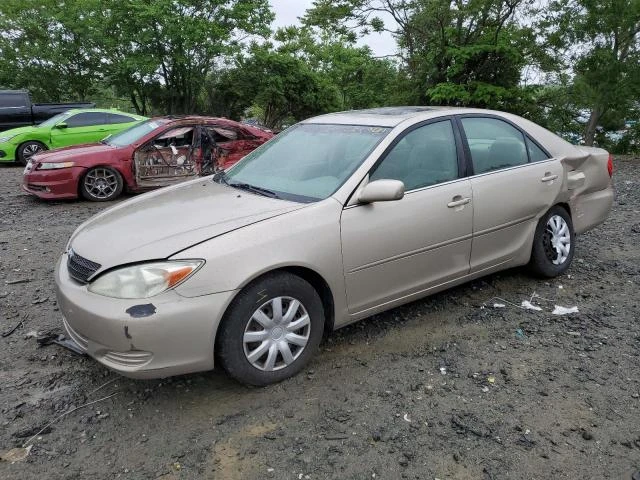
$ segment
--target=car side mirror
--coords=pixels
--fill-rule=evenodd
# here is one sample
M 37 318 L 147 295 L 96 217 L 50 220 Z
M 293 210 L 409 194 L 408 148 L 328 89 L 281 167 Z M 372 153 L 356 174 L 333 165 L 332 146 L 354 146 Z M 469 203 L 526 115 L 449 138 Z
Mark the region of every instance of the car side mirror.
M 62 122 L 55 125 L 56 130 L 57 129 L 64 129 L 68 128 L 68 125 L 66 123 Z
M 393 201 L 402 199 L 404 196 L 404 183 L 398 180 L 384 179 L 373 181 L 364 186 L 358 195 L 358 201 L 361 203 L 369 203 L 385 201 Z

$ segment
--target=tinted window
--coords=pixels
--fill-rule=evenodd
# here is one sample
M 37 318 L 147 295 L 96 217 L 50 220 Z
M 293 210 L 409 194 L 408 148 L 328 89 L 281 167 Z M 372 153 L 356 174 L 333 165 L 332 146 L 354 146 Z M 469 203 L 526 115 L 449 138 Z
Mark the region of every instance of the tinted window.
M 527 137 L 526 141 L 529 154 L 530 161 L 535 162 L 545 160 L 550 157 L 539 147 L 534 143 Z
M 405 185 L 405 190 L 407 191 L 455 179 L 458 177 L 457 154 L 453 129 L 450 121 L 442 121 L 420 127 L 410 132 L 399 141 L 376 168 L 370 176 L 370 180 L 385 179 L 401 180 Z
M 462 122 L 468 142 L 475 174 L 526 164 L 528 159 L 523 135 L 520 131 L 505 121 L 491 118 L 462 118 Z
M 26 107 L 25 95 L 21 94 L 0 94 L 0 108 L 5 107 Z
M 104 113 L 98 112 L 85 112 L 70 116 L 65 122 L 69 128 L 76 127 L 82 127 L 87 126 L 100 125 L 105 124 Z
M 135 121 L 135 119 L 134 118 L 123 115 L 107 113 L 106 116 L 106 122 L 104 123 L 110 124 L 129 123 Z

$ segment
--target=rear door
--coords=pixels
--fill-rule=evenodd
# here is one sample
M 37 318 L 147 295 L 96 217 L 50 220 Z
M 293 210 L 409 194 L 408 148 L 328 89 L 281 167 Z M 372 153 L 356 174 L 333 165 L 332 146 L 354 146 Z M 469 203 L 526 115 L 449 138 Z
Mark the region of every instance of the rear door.
M 54 148 L 80 144 L 92 143 L 96 143 L 103 139 L 107 135 L 105 121 L 105 112 L 83 112 L 74 114 L 68 117 L 63 121 L 53 126 L 51 130 L 51 143 Z
M 538 218 L 553 204 L 562 186 L 563 170 L 560 160 L 553 158 L 521 129 L 501 117 L 472 115 L 458 117 L 466 143 L 465 149 L 472 166 L 471 186 L 473 191 L 474 214 L 473 219 L 473 242 L 470 265 L 472 273 L 508 262 L 517 256 L 525 254 L 524 249 L 530 248 L 530 243 Z
M 401 180 L 405 185 L 405 196 L 401 200 L 346 206 L 341 218 L 342 251 L 350 313 L 357 314 L 414 294 L 418 295 L 432 287 L 468 274 L 471 245 L 472 219 L 471 187 L 469 179 L 461 178 L 458 144 L 452 123 L 448 118 L 413 128 L 397 141 L 370 174 L 370 181 L 381 179 Z

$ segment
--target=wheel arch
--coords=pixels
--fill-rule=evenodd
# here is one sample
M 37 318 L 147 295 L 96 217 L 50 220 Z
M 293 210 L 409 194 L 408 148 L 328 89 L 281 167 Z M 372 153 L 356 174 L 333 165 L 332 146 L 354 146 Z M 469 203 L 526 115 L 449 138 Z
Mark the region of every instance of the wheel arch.
M 34 142 L 32 143 L 37 143 L 42 145 L 44 151 L 50 150 L 50 146 L 45 142 L 41 140 L 31 138 L 31 139 L 28 138 L 21 141 L 16 145 L 15 150 L 15 159 L 13 159 L 17 162 L 20 162 L 19 155 L 20 149 L 27 143 Z
M 573 219 L 571 208 L 568 202 L 560 202 L 555 204 L 548 210 L 556 206 L 563 208 L 572 219 Z
M 306 266 L 292 265 L 280 266 L 260 273 L 243 284 L 234 297 L 227 306 L 221 318 L 224 318 L 231 307 L 238 294 L 250 285 L 266 276 L 281 272 L 289 273 L 297 276 L 308 282 L 318 294 L 321 300 L 325 314 L 325 325 L 324 323 L 325 334 L 329 333 L 334 329 L 335 319 L 335 305 L 333 292 L 324 277 L 314 270 Z

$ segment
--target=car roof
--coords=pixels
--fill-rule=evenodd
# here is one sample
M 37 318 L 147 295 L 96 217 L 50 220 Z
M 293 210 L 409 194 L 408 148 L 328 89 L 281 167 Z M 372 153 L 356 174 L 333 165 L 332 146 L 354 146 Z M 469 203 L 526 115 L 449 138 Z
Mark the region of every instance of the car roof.
M 76 108 L 72 109 L 68 109 L 61 113 L 70 113 L 74 114 L 79 113 L 93 112 L 104 113 L 108 113 L 121 114 L 133 117 L 133 118 L 142 119 L 146 118 L 146 117 L 136 114 L 128 112 L 121 111 L 115 108 L 111 109 L 91 108 Z
M 463 115 L 468 114 L 496 116 L 511 122 L 519 126 L 555 156 L 571 154 L 574 150 L 573 146 L 552 132 L 531 121 L 519 116 L 505 112 L 485 109 L 441 106 L 397 106 L 339 112 L 319 116 L 308 119 L 300 123 L 355 125 L 385 127 L 393 128 L 406 121 L 413 123 L 450 115 Z
M 303 123 L 329 123 L 374 126 L 389 127 L 394 127 L 403 122 L 412 119 L 416 121 L 425 120 L 442 116 L 458 114 L 480 114 L 497 115 L 513 121 L 514 118 L 519 118 L 505 112 L 484 109 L 460 107 L 438 106 L 397 106 L 393 107 L 384 107 L 360 110 L 345 111 L 327 114 L 308 119 Z

